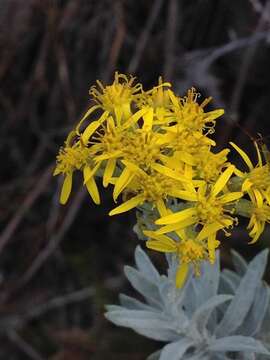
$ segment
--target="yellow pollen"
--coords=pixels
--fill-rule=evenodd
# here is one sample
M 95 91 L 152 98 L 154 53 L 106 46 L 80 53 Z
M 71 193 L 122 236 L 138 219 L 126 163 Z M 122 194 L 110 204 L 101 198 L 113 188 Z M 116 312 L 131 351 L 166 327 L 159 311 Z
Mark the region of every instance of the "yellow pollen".
M 222 215 L 223 211 L 223 207 L 222 205 L 217 198 L 213 197 L 209 196 L 211 197 L 207 197 L 200 199 L 196 205 L 196 209 L 198 214 L 198 216 L 203 223 L 211 223 L 217 221 Z

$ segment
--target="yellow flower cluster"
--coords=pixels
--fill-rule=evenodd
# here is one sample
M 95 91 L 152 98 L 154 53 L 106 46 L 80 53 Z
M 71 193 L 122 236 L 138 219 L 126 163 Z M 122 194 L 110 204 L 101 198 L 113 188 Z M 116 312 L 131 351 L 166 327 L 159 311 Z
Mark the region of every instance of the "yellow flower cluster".
M 121 194 L 123 202 L 108 213 L 114 215 L 128 211 L 133 208 L 141 208 L 145 204 L 150 205 L 156 218 L 150 229 L 146 229 L 143 233 L 148 237 L 147 246 L 158 251 L 177 253 L 181 264 L 176 277 L 177 286 L 181 286 L 185 280 L 190 264 L 194 266 L 195 272 L 199 274 L 199 264 L 203 260 L 215 261 L 215 250 L 220 244 L 216 238 L 219 230 L 223 230 L 229 236 L 229 231 L 237 222 L 237 209 L 241 208 L 240 200 L 246 193 L 252 204 L 248 215 L 250 219 L 249 227 L 251 236 L 255 242 L 262 233 L 265 223 L 270 220 L 270 179 L 268 163 L 264 165 L 258 148 L 258 164 L 254 167 L 246 154 L 236 144 L 230 144 L 236 149 L 248 166 L 249 172 L 243 173 L 227 160 L 229 149 L 215 152 L 215 142 L 209 137 L 214 131 L 215 121 L 225 112 L 221 109 L 206 112 L 205 107 L 211 100 L 210 97 L 199 103 L 199 95 L 194 88 L 190 89 L 184 97 L 177 96 L 172 90 L 171 84 L 160 79 L 158 85 L 147 91 L 132 77 L 116 73 L 112 85 L 105 86 L 99 81 L 89 91 L 93 103 L 76 127 L 72 130 L 57 157 L 57 163 L 54 175 L 63 174 L 64 180 L 60 198 L 62 204 L 66 203 L 71 193 L 73 173 L 77 170 L 82 172 L 85 186 L 96 205 L 100 203 L 100 197 L 96 182 L 96 177 L 102 177 L 103 187 L 112 186 L 112 195 L 115 203 Z M 172 202 L 179 207 L 173 212 Z

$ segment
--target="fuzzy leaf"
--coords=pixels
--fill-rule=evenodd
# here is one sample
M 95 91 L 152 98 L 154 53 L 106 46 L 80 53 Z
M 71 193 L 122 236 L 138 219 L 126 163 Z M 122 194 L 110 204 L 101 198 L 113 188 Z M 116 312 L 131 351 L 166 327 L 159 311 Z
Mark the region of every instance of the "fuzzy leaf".
M 135 269 L 129 266 L 125 266 L 124 269 L 125 274 L 127 278 L 134 288 L 145 297 L 145 298 L 150 304 L 151 305 L 158 306 L 156 307 L 161 308 L 161 302 L 159 292 L 157 287 L 154 283 L 150 281 L 141 273 Z
M 267 349 L 263 346 L 261 342 L 251 337 L 247 337 L 239 335 L 235 335 L 237 336 L 230 336 L 223 338 L 214 340 L 212 344 L 209 345 L 209 350 L 213 351 L 228 352 L 253 352 L 268 355 L 270 355 L 270 354 Z
M 146 360 L 159 360 L 160 356 L 161 350 L 159 350 L 155 352 L 148 356 Z
M 265 268 L 267 260 L 268 251 L 265 250 L 258 255 L 251 261 L 245 274 L 240 283 L 239 287 L 236 292 L 234 298 L 231 302 L 226 311 L 223 318 L 220 323 L 215 332 L 217 337 L 225 336 L 230 334 L 234 331 L 241 325 L 251 306 L 254 300 L 255 295 L 257 289 L 260 284 Z
M 158 341 L 169 342 L 173 342 L 178 340 L 179 338 L 179 334 L 176 333 L 175 330 L 169 330 L 157 328 L 153 329 L 139 328 L 132 328 L 135 332 L 148 338 L 153 339 Z
M 200 334 L 204 334 L 206 329 L 207 323 L 211 314 L 216 307 L 225 302 L 232 299 L 234 297 L 230 295 L 216 295 L 211 298 L 197 309 L 193 316 L 191 321 L 190 324 L 190 331 L 193 332 L 197 332 L 200 336 Z
M 241 276 L 243 276 L 244 275 L 246 271 L 248 266 L 246 262 L 242 256 L 238 253 L 236 251 L 232 250 L 231 253 L 232 257 L 232 261 L 235 269 L 237 273 Z
M 158 360 L 179 360 L 183 358 L 183 356 L 189 348 L 193 345 L 193 341 L 187 338 L 184 338 L 178 341 L 167 345 L 162 349 L 160 359 Z
M 138 300 L 134 298 L 128 296 L 124 294 L 120 294 L 119 297 L 119 298 L 121 305 L 127 309 L 134 310 L 147 310 L 152 311 L 157 310 L 149 305 L 145 304 Z
M 171 322 L 165 317 L 161 314 L 154 312 L 139 310 L 132 310 L 121 309 L 112 311 L 105 313 L 106 318 L 107 318 L 111 321 L 117 325 L 134 328 L 156 329 L 157 328 L 161 329 L 172 330 Z
M 142 272 L 147 279 L 154 283 L 158 283 L 160 279 L 160 275 L 156 269 L 153 265 L 150 259 L 146 253 L 144 252 L 140 246 L 137 246 L 135 252 L 135 259 L 136 265 L 140 272 Z
M 270 293 L 269 289 L 266 285 L 262 284 L 259 288 L 256 293 L 254 302 L 251 309 L 242 325 L 238 330 L 237 333 L 246 336 L 252 336 L 256 335 L 261 328 L 264 319 L 269 306 L 270 297 Z

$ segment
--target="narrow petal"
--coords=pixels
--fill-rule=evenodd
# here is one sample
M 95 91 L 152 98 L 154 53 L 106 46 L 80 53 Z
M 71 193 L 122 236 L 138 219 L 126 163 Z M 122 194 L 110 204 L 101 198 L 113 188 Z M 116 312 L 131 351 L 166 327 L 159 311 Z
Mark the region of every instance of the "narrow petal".
M 151 249 L 162 252 L 175 252 L 177 251 L 177 247 L 173 240 L 171 242 L 154 240 L 150 240 L 146 241 L 146 246 L 150 249 Z
M 86 128 L 83 133 L 81 137 L 82 140 L 84 144 L 87 144 L 88 141 L 91 136 L 102 123 L 108 118 L 109 112 L 107 111 L 105 111 L 99 119 L 99 120 L 91 122 Z
M 223 204 L 231 202 L 241 198 L 244 194 L 241 192 L 231 192 L 233 193 L 226 194 L 220 197 L 219 199 Z
M 106 164 L 106 165 L 103 176 L 103 186 L 105 187 L 109 186 L 107 185 L 109 184 L 114 172 L 116 164 L 116 159 L 109 159 Z
M 123 114 L 123 110 L 122 106 L 115 106 L 114 110 L 116 118 L 117 125 L 119 126 L 121 123 L 122 118 Z
M 96 105 L 91 107 L 90 107 L 84 115 L 82 119 L 81 119 L 76 127 L 76 131 L 79 132 L 80 132 L 80 127 L 81 125 L 88 116 L 97 109 L 100 108 L 100 105 Z
M 129 118 L 124 124 L 122 128 L 124 129 L 128 128 L 137 123 L 140 118 L 142 118 L 142 116 L 149 110 L 146 108 L 144 108 L 138 111 Z
M 60 203 L 64 205 L 67 201 L 70 195 L 72 187 L 72 173 L 68 173 L 65 177 L 62 187 L 60 198 Z
M 100 198 L 99 193 L 94 177 L 91 177 L 85 184 L 89 193 L 95 204 L 100 204 Z
M 197 236 L 197 238 L 199 241 L 205 239 L 214 234 L 219 230 L 230 226 L 231 224 L 232 226 L 233 221 L 228 219 L 224 219 L 222 224 L 218 222 L 215 222 L 204 226 Z
M 230 142 L 230 144 L 239 154 L 242 158 L 248 167 L 250 171 L 251 170 L 254 168 L 251 161 L 246 153 L 235 144 L 232 142 Z
M 220 243 L 217 239 L 216 241 L 216 234 L 213 234 L 209 236 L 207 242 L 208 242 L 208 246 L 209 256 L 210 263 L 214 264 L 215 262 L 215 254 L 216 250 L 218 247 Z
M 155 232 L 158 234 L 162 234 L 169 233 L 174 231 L 178 234 L 180 230 L 185 228 L 196 223 L 197 219 L 196 217 L 192 217 L 180 222 L 172 224 L 166 225 L 162 227 Z M 180 237 L 182 238 L 181 234 Z
M 125 212 L 130 210 L 135 207 L 144 202 L 144 196 L 140 194 L 125 202 L 119 206 L 110 211 L 109 214 L 111 216 Z
M 184 284 L 188 274 L 189 266 L 187 263 L 182 263 L 179 267 L 176 274 L 176 287 L 181 289 Z
M 165 224 L 172 224 L 181 222 L 196 215 L 196 209 L 194 208 L 189 208 L 184 210 L 168 215 L 163 217 L 157 220 L 156 221 L 155 223 L 159 225 Z
M 163 165 L 156 163 L 151 166 L 151 167 L 158 172 L 164 175 L 174 179 L 178 180 L 182 182 L 188 182 L 191 180 L 186 179 L 182 174 L 178 173 L 175 171 Z
M 127 186 L 134 176 L 134 173 L 129 169 L 126 167 L 118 178 L 115 184 L 115 186 L 113 192 L 113 198 L 115 202 L 117 198 L 120 194 L 125 188 Z
M 247 179 L 243 182 L 242 186 L 242 190 L 243 192 L 247 192 L 251 187 L 253 185 L 251 181 L 248 179 Z
M 101 164 L 101 162 L 100 162 L 96 164 L 92 170 L 89 166 L 84 166 L 83 170 L 84 184 L 85 185 L 91 177 L 93 177 L 100 166 Z
M 153 108 L 151 107 L 149 108 L 148 109 L 148 110 L 143 116 L 144 123 L 142 128 L 143 130 L 144 131 L 149 132 L 147 131 L 151 131 L 153 123 L 153 113 L 154 115 Z
M 171 244 L 175 244 L 175 242 L 170 238 L 168 237 L 170 236 L 163 235 L 159 235 L 154 231 L 146 230 L 143 232 L 145 236 L 149 237 L 151 239 L 157 240 L 157 241 L 170 242 Z
M 219 193 L 220 193 L 227 183 L 234 171 L 235 167 L 234 165 L 231 165 L 221 174 L 213 187 L 212 192 L 211 192 L 213 196 L 215 196 Z
M 156 206 L 158 211 L 160 215 L 160 216 L 164 216 L 168 214 L 169 212 L 170 214 L 170 210 L 166 208 L 166 207 L 163 200 L 161 200 L 163 199 L 159 200 L 156 202 Z
M 197 196 L 195 191 L 195 193 L 193 192 L 186 191 L 174 189 L 175 190 L 172 190 L 167 194 L 173 197 L 178 198 L 184 200 L 193 202 L 197 200 Z

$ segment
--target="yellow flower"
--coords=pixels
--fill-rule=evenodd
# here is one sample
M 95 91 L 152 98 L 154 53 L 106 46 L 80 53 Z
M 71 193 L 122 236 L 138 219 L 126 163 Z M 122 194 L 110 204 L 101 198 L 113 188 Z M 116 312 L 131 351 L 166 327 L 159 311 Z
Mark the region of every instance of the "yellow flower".
M 263 233 L 265 226 L 266 223 L 270 223 L 270 206 L 264 200 L 262 195 L 258 190 L 254 189 L 252 192 L 248 191 L 249 196 L 252 202 L 252 209 L 249 223 L 246 229 L 250 230 L 249 234 L 252 238 L 251 244 L 256 242 L 259 238 L 262 233 Z
M 152 231 L 144 231 L 144 234 L 150 238 L 146 243 L 147 247 L 154 250 L 167 253 L 176 253 L 179 258 L 180 265 L 176 274 L 176 287 L 182 287 L 186 279 L 190 264 L 194 265 L 195 274 L 200 275 L 200 262 L 209 258 L 211 263 L 215 263 L 215 249 L 219 246 L 219 241 L 216 240 L 214 235 L 210 236 L 207 241 L 204 237 L 204 234 L 199 233 L 196 237 L 193 238 L 187 235 L 185 229 L 178 232 L 179 241 L 172 240 L 169 236 L 163 235 L 158 235 Z
M 195 174 L 194 176 L 204 180 L 207 182 L 212 182 L 216 180 L 221 174 L 223 169 L 229 166 L 231 164 L 227 160 L 227 156 L 229 152 L 229 149 L 225 149 L 217 153 L 212 153 L 209 148 L 208 150 L 203 150 L 198 152 L 195 158 L 196 163 L 195 164 Z
M 144 91 L 140 94 L 136 100 L 136 105 L 141 109 L 147 108 L 151 109 L 154 123 L 155 125 L 162 124 L 166 123 L 169 118 L 170 118 L 171 114 L 170 110 L 172 105 L 168 90 L 172 85 L 168 82 L 163 83 L 162 79 L 160 76 L 158 86 L 153 87 L 152 89 L 145 92 Z
M 114 198 L 116 199 L 120 193 L 124 191 L 132 197 L 119 206 L 112 210 L 108 215 L 115 215 L 129 210 L 143 204 L 145 202 L 149 202 L 154 205 L 152 206 L 157 208 L 160 214 L 168 214 L 164 202 L 169 196 L 174 197 L 179 197 L 185 191 L 175 190 L 183 188 L 183 183 L 187 183 L 190 181 L 184 177 L 183 174 L 176 174 L 174 179 L 161 173 L 156 170 L 151 170 L 149 174 L 137 166 L 125 160 L 121 162 L 126 166 L 120 177 L 116 180 L 114 190 Z M 158 165 L 157 168 L 159 170 Z
M 176 122 L 181 125 L 185 128 L 193 131 L 197 131 L 201 132 L 206 129 L 208 132 L 212 133 L 215 125 L 215 119 L 219 117 L 224 114 L 224 109 L 218 109 L 213 111 L 207 112 L 204 111 L 204 107 L 210 102 L 212 98 L 206 98 L 200 105 L 197 101 L 199 95 L 193 87 L 188 92 L 186 97 L 180 98 L 176 96 L 172 91 L 168 90 L 171 100 L 173 104 L 173 115 L 171 119 L 172 122 Z
M 157 230 L 157 234 L 161 234 L 166 233 L 184 228 L 193 224 L 199 224 L 203 225 L 202 232 L 205 238 L 215 234 L 218 230 L 222 229 L 226 231 L 225 229 L 232 226 L 235 220 L 231 215 L 233 211 L 227 207 L 243 196 L 243 192 L 225 192 L 225 187 L 231 176 L 234 171 L 234 166 L 231 165 L 220 175 L 215 184 L 209 186 L 205 183 L 204 185 L 199 187 L 197 191 L 183 191 L 181 198 L 190 202 L 190 207 L 175 213 L 170 214 L 162 217 L 156 221 L 156 224 L 161 225 L 166 225 Z
M 133 85 L 136 77 L 129 77 L 123 74 L 116 72 L 114 80 L 111 85 L 105 86 L 97 79 L 97 86 L 92 86 L 90 90 L 90 94 L 95 100 L 98 103 L 99 107 L 105 111 L 107 111 L 112 115 L 114 115 L 116 120 L 118 124 L 121 123 L 122 119 L 128 119 L 132 114 L 131 109 L 131 105 L 136 99 L 136 94 L 142 91 L 142 85 L 140 84 Z
M 190 129 L 186 129 L 182 124 L 178 124 L 167 127 L 167 126 L 162 128 L 166 133 L 165 137 L 168 143 L 168 147 L 174 151 L 187 152 L 192 155 L 197 156 L 200 152 L 204 151 L 208 151 L 211 146 L 215 146 L 217 144 L 213 140 L 208 138 L 199 131 L 191 131 Z
M 255 194 L 255 190 L 259 191 L 262 196 L 267 200 L 268 204 L 270 204 L 270 169 L 268 163 L 264 164 L 263 163 L 260 151 L 256 142 L 254 142 L 255 147 L 257 152 L 258 160 L 257 165 L 254 167 L 251 161 L 247 154 L 234 143 L 230 142 L 231 146 L 238 152 L 248 167 L 249 171 L 244 173 L 237 169 L 235 171 L 236 175 L 243 179 L 242 190 L 243 192 L 247 192 L 248 194 L 253 193 L 251 200 L 254 199 Z
M 60 203 L 64 205 L 67 201 L 70 195 L 72 187 L 73 172 L 76 170 L 81 170 L 84 174 L 85 184 L 93 200 L 96 204 L 100 204 L 100 199 L 99 194 L 96 183 L 94 177 L 98 167 L 93 165 L 93 161 L 90 155 L 89 149 L 85 147 L 82 141 L 74 139 L 75 132 L 71 132 L 65 143 L 65 147 L 61 148 L 57 157 L 57 164 L 53 175 L 57 175 L 61 173 L 65 176 L 60 196 Z

